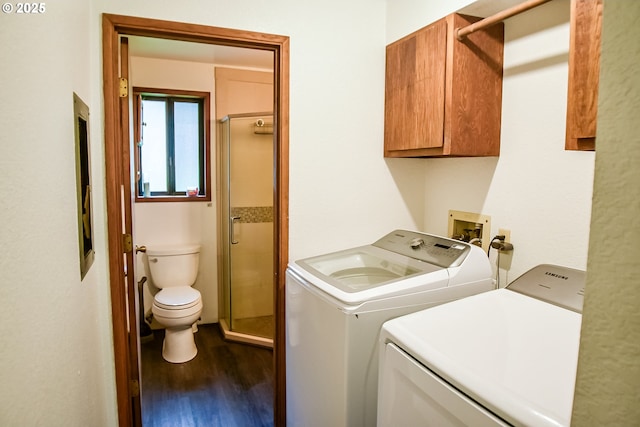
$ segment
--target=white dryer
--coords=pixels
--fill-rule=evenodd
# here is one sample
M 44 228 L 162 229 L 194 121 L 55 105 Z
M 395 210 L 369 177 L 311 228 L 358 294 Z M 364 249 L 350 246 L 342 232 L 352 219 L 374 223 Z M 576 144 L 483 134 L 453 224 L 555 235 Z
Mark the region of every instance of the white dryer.
M 372 244 L 293 262 L 288 266 L 286 280 L 286 385 L 287 425 L 298 427 L 354 427 L 375 425 L 376 417 L 378 366 L 377 347 L 380 328 L 385 320 L 464 297 L 493 289 L 492 271 L 486 254 L 477 246 L 433 235 L 397 229 Z
M 394 319 L 383 324 L 380 339 L 378 426 L 438 426 L 504 426 L 511 425 L 567 427 L 570 423 L 579 345 L 585 271 L 550 265 L 539 265 L 521 276 L 505 288 L 473 296 Z

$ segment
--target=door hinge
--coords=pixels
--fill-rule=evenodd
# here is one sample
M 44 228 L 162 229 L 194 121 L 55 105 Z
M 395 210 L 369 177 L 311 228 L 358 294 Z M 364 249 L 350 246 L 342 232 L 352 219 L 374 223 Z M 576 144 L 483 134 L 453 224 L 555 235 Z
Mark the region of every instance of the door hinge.
M 140 388 L 138 379 L 131 379 L 130 382 L 130 393 L 131 397 L 138 397 L 140 393 Z
M 126 78 L 119 78 L 119 97 L 124 98 L 128 96 L 128 82 Z
M 123 241 L 123 252 L 126 253 L 132 252 L 133 249 L 132 236 L 131 234 L 126 233 L 122 235 Z

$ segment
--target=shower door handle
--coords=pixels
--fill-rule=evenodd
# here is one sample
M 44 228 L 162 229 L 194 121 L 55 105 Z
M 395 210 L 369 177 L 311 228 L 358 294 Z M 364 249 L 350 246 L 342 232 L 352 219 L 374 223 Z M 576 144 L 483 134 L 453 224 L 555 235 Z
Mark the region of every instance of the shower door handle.
M 230 238 L 231 244 L 237 244 L 240 242 L 236 240 L 235 239 L 235 221 L 240 219 L 242 217 L 238 216 L 231 216 L 230 219 L 231 219 L 230 224 Z

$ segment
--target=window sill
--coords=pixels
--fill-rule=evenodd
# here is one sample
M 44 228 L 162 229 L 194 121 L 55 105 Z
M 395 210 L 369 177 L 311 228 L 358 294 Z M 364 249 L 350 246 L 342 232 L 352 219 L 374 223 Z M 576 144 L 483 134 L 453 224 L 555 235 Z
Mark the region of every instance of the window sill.
M 135 203 L 146 203 L 169 202 L 211 202 L 211 195 L 188 196 L 184 196 L 157 196 L 143 197 L 135 196 Z

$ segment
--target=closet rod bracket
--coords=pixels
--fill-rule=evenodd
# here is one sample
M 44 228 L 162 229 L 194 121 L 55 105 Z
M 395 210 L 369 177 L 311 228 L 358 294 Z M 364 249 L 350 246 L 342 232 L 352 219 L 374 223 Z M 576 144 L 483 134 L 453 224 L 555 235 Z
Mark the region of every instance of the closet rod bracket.
M 467 36 L 472 33 L 493 25 L 518 14 L 524 12 L 548 2 L 552 0 L 529 0 L 522 3 L 497 13 L 467 26 L 461 27 L 454 30 L 457 40 L 462 41 Z

